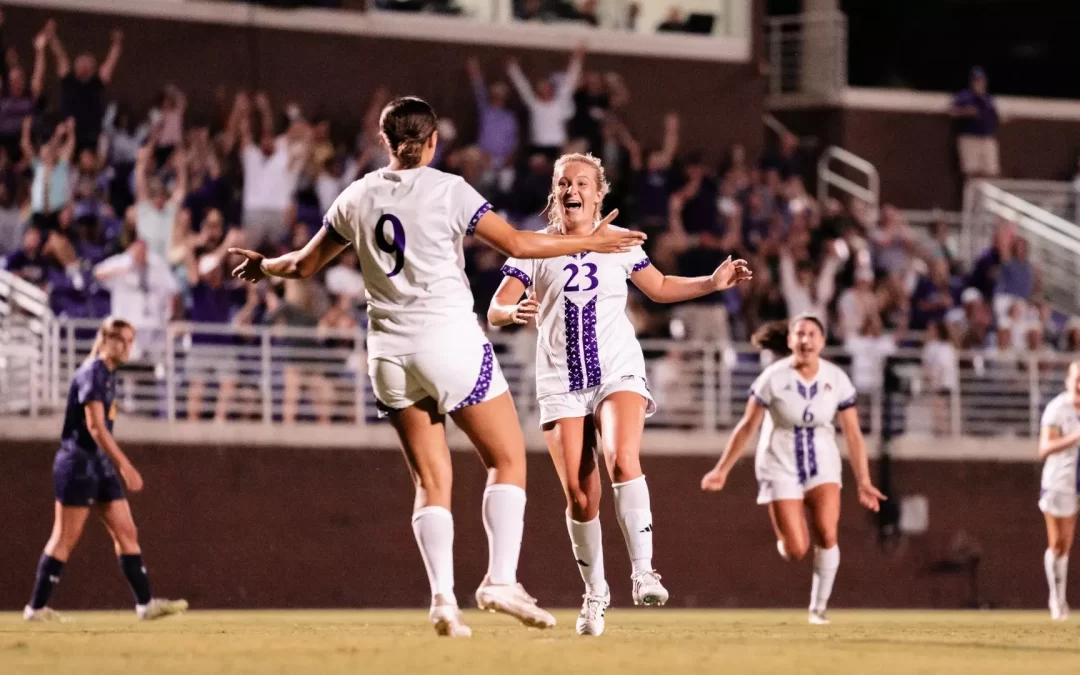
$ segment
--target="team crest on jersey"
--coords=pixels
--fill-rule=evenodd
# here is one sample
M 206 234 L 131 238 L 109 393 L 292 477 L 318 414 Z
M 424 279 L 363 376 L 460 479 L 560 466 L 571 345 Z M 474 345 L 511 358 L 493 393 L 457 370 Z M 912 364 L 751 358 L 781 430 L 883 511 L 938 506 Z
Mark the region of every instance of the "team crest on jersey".
M 826 383 L 824 386 L 824 392 L 828 392 L 832 390 L 831 384 Z

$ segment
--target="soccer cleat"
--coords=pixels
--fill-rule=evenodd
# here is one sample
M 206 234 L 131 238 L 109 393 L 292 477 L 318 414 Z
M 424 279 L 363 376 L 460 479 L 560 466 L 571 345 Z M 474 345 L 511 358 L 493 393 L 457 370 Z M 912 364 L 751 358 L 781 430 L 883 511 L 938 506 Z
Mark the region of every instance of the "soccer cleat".
M 576 633 L 584 636 L 599 636 L 603 634 L 605 627 L 605 610 L 610 604 L 610 591 L 607 591 L 603 596 L 587 593 L 583 596 L 584 600 L 578 617 L 576 621 Z
M 660 575 L 652 570 L 633 573 L 631 578 L 633 585 L 633 600 L 635 605 L 656 606 L 663 606 L 669 600 L 669 593 L 660 583 Z
M 45 622 L 69 623 L 73 620 L 64 616 L 48 607 L 43 607 L 35 610 L 28 605 L 24 607 L 23 615 L 24 621 Z
M 456 605 L 433 605 L 430 610 L 429 617 L 438 635 L 448 637 L 471 637 L 472 633 L 470 628 L 464 623 L 462 614 Z
M 185 600 L 171 600 L 155 598 L 150 601 L 147 605 L 140 605 L 135 608 L 139 619 L 144 620 L 153 620 L 183 613 L 188 609 L 188 602 Z
M 811 610 L 808 619 L 808 623 L 814 625 L 828 625 L 832 622 L 827 617 L 826 612 L 823 610 L 819 611 Z
M 1050 605 L 1051 617 L 1052 621 L 1066 621 L 1069 617 L 1069 608 L 1067 603 L 1059 603 Z
M 492 584 L 485 578 L 476 592 L 476 599 L 478 608 L 486 611 L 506 614 L 517 619 L 527 626 L 538 628 L 553 628 L 556 624 L 556 620 L 551 614 L 536 605 L 536 599 L 529 596 L 520 583 L 499 585 Z

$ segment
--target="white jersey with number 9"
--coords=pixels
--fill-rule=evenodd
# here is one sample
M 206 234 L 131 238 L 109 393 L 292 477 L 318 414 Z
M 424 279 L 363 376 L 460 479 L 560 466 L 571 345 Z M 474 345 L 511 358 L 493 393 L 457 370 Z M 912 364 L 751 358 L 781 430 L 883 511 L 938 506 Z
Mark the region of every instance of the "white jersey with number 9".
M 426 167 L 403 170 L 377 170 L 348 186 L 328 210 L 323 223 L 331 237 L 355 246 L 366 288 L 369 320 L 368 349 L 371 356 L 395 356 L 414 353 L 439 344 L 458 323 L 478 326 L 473 309 L 474 301 L 464 269 L 463 239 L 471 234 L 481 216 L 491 208 L 487 201 L 460 177 Z

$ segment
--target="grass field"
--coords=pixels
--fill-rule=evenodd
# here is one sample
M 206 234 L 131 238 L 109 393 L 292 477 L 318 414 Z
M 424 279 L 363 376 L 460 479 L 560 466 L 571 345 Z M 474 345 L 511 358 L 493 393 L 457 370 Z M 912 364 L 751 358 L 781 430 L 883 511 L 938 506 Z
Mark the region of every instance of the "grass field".
M 198 612 L 153 623 L 138 623 L 130 612 L 73 613 L 73 624 L 26 624 L 16 614 L 0 614 L 0 673 L 185 673 L 322 673 L 485 674 L 537 673 L 595 675 L 651 673 L 827 673 L 831 675 L 899 673 L 1033 674 L 1076 673 L 1080 666 L 1080 618 L 1065 624 L 1050 623 L 1045 612 L 888 612 L 834 611 L 831 627 L 808 626 L 802 611 L 703 611 L 615 609 L 608 612 L 608 631 L 602 638 L 582 638 L 572 632 L 576 611 L 558 612 L 559 627 L 545 632 L 524 629 L 504 617 L 469 612 L 465 615 L 475 632 L 470 640 L 436 639 L 421 611 L 352 611 Z

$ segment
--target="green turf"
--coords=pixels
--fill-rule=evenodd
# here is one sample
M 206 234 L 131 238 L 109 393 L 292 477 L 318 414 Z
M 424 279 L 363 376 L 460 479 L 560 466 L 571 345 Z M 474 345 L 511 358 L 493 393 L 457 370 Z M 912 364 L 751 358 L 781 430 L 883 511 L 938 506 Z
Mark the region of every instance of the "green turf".
M 575 611 L 557 612 L 559 626 L 551 631 L 527 630 L 504 617 L 468 612 L 465 618 L 475 631 L 473 639 L 437 639 L 429 627 L 421 611 L 347 611 L 199 612 L 151 623 L 136 622 L 132 613 L 73 613 L 73 624 L 26 624 L 16 614 L 0 614 L 0 673 L 110 673 L 327 673 L 401 673 L 411 675 L 545 673 L 575 675 L 798 673 L 863 674 L 959 673 L 969 675 L 1077 673 L 1080 668 L 1080 618 L 1068 623 L 1050 623 L 1046 612 L 987 612 L 833 611 L 831 627 L 808 626 L 801 611 L 703 611 L 618 609 L 608 611 L 608 631 L 602 638 L 583 638 L 573 634 Z

